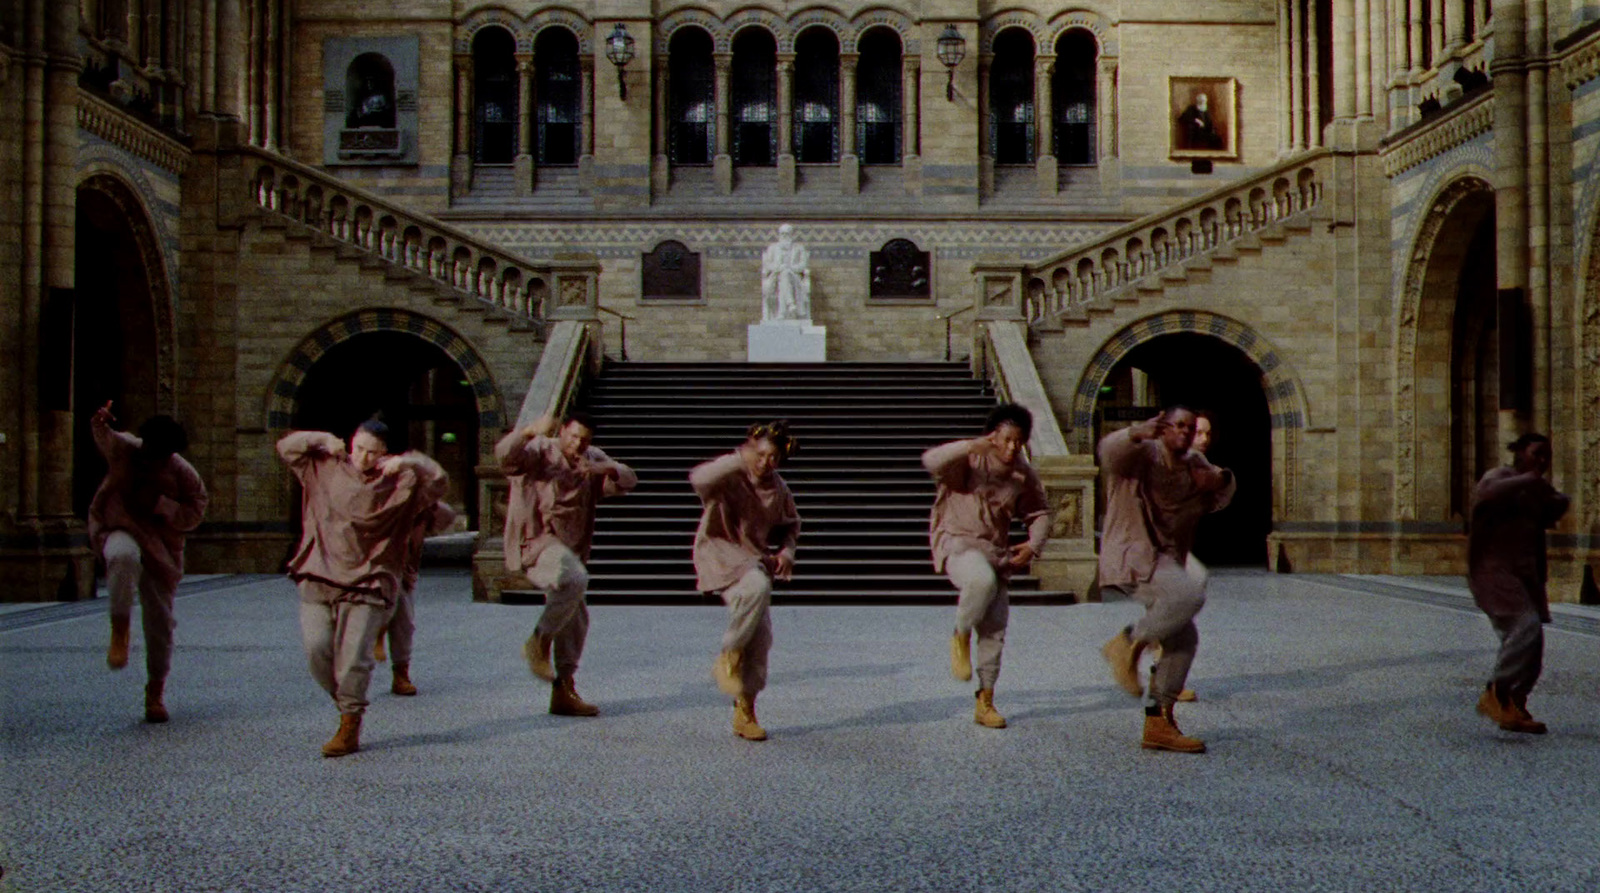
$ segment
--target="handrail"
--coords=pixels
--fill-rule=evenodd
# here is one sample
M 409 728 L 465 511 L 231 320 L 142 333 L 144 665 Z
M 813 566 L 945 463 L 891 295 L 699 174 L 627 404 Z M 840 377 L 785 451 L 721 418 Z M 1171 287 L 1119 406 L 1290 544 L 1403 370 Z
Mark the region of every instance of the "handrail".
M 1133 286 L 1167 269 L 1320 206 L 1331 171 L 1331 150 L 1318 149 L 1295 156 L 1262 173 L 1215 189 L 1173 208 L 1127 224 L 1090 243 L 1031 264 L 1019 264 L 1025 283 L 1025 316 L 1030 323 L 1042 322 L 1102 297 Z
M 1033 414 L 1033 430 L 1028 445 L 1030 459 L 1069 454 L 1069 449 L 1044 386 L 1032 358 L 1019 323 L 1004 321 L 991 321 L 978 324 L 977 344 L 982 348 L 981 367 L 975 370 L 989 380 L 1002 401 L 1022 405 Z
M 934 318 L 945 322 L 945 328 L 946 352 L 945 361 L 949 362 L 953 360 L 952 342 L 952 318 L 960 314 L 975 309 L 977 305 L 975 302 L 964 307 L 945 314 L 936 314 Z
M 619 361 L 628 362 L 626 346 L 626 322 L 636 320 L 636 317 L 626 315 L 607 307 L 597 305 L 596 309 L 600 312 L 607 313 L 617 317 L 620 321 L 620 338 Z
M 503 250 L 461 229 L 408 209 L 366 189 L 345 182 L 321 170 L 253 146 L 239 146 L 238 152 L 252 157 L 245 163 L 255 165 L 247 180 L 258 208 L 291 220 L 352 247 L 377 254 L 381 258 L 542 327 L 560 273 L 576 266 L 570 262 L 538 263 Z
M 588 369 L 591 337 L 588 323 L 572 320 L 563 320 L 553 324 L 517 417 L 517 427 L 523 427 L 543 416 L 562 417 L 581 387 L 584 373 Z

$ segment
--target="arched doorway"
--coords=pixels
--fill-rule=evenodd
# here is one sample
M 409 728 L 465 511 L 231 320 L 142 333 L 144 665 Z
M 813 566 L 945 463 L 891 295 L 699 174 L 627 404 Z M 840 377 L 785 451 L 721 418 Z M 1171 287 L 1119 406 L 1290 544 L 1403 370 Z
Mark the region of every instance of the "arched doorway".
M 1239 488 L 1230 506 L 1201 520 L 1194 549 L 1197 558 L 1214 566 L 1264 566 L 1267 561 L 1266 539 L 1272 525 L 1272 421 L 1262 369 L 1240 349 L 1208 333 L 1180 332 L 1159 335 L 1134 346 L 1116 362 L 1100 386 L 1095 415 L 1095 438 L 1154 414 L 1162 407 L 1179 404 L 1206 411 L 1214 418 L 1214 441 L 1208 455 L 1213 463 L 1233 470 Z
M 92 439 L 89 421 L 96 409 L 110 401 L 120 427 L 135 428 L 156 412 L 170 411 L 170 388 L 162 388 L 162 357 L 166 349 L 161 326 L 165 323 L 166 281 L 148 217 L 129 188 L 107 175 L 96 175 L 78 188 L 76 199 L 76 251 L 71 344 L 49 349 L 70 349 L 72 360 L 72 403 L 74 410 L 73 509 L 83 516 L 107 469 Z
M 330 431 L 346 438 L 359 423 L 379 412 L 390 427 L 395 450 L 418 449 L 434 457 L 451 476 L 446 501 L 459 508 L 470 526 L 476 528 L 478 488 L 474 469 L 479 457 L 479 413 L 473 384 L 459 364 L 437 344 L 403 331 L 379 330 L 359 333 L 328 348 L 310 365 L 295 391 L 295 409 L 290 422 L 293 428 Z

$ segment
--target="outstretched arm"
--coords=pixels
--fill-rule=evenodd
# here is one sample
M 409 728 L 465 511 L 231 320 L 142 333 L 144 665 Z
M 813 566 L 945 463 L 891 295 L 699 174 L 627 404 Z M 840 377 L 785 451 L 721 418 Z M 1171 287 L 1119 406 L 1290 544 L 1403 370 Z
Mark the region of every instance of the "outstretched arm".
M 98 450 L 109 464 L 124 458 L 142 444 L 138 437 L 115 430 L 110 426 L 115 420 L 111 410 L 111 403 L 110 401 L 95 411 L 90 421 L 91 434 Z
M 417 491 L 421 500 L 431 503 L 443 496 L 448 487 L 448 475 L 440 464 L 431 457 L 418 451 L 409 451 L 403 454 L 387 457 L 383 463 L 384 474 L 395 474 L 404 469 L 411 469 L 417 477 Z
M 278 441 L 276 448 L 281 459 L 293 468 L 325 456 L 337 456 L 344 453 L 344 444 L 339 438 L 327 432 L 307 431 L 295 431 L 288 434 Z
M 714 499 L 723 488 L 745 470 L 745 464 L 738 452 L 733 452 L 696 466 L 690 473 L 690 483 L 702 500 Z
M 974 451 L 980 448 L 983 438 L 973 438 L 954 441 L 934 447 L 924 452 L 922 456 L 922 464 L 938 484 L 958 489 L 967 481 L 968 459 Z
M 593 471 L 603 476 L 604 480 L 602 493 L 602 497 L 613 497 L 626 494 L 636 487 L 638 482 L 637 474 L 627 465 L 611 459 L 608 455 L 598 448 L 590 447 L 585 457 Z
M 536 475 L 544 469 L 543 451 L 528 448 L 535 439 L 543 435 L 532 425 L 509 432 L 494 447 L 494 454 L 504 473 L 508 475 Z

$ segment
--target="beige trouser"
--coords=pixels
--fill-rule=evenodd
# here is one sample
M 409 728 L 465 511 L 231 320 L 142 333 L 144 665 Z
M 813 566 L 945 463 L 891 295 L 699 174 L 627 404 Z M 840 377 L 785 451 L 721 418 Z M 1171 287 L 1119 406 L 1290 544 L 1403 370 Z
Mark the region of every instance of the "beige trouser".
M 1130 637 L 1137 642 L 1160 645 L 1161 657 L 1153 668 L 1146 705 L 1163 708 L 1171 706 L 1184 687 L 1197 649 L 1198 635 L 1193 619 L 1205 605 L 1205 587 L 1203 574 L 1191 574 L 1169 555 L 1162 554 L 1158 557 L 1152 579 L 1134 586 L 1131 597 L 1145 606 L 1147 612 L 1130 629 Z
M 1009 592 L 1007 579 L 997 571 L 983 552 L 970 548 L 946 559 L 946 575 L 959 591 L 956 624 L 956 633 L 969 634 L 976 629 L 977 639 L 974 654 L 975 671 L 982 689 L 993 689 L 1000 673 L 1002 655 L 1009 615 Z
M 368 704 L 366 694 L 375 664 L 372 651 L 377 638 L 392 612 L 390 607 L 351 599 L 349 593 L 332 586 L 312 580 L 303 580 L 299 585 L 301 597 L 300 616 L 303 643 L 311 675 L 335 701 L 342 714 L 362 714 Z
M 743 693 L 752 696 L 766 688 L 768 669 L 768 659 L 773 640 L 770 612 L 772 582 L 765 570 L 758 566 L 751 568 L 738 582 L 719 593 L 728 607 L 729 624 L 722 640 L 722 651 L 740 651 Z
M 414 587 L 404 585 L 397 594 L 394 612 L 387 627 L 390 658 L 393 664 L 410 664 L 415 629 L 414 618 Z
M 144 637 L 148 681 L 162 684 L 169 673 L 173 646 L 173 634 L 176 624 L 174 614 L 174 591 L 162 585 L 143 569 L 141 549 L 134 537 L 124 531 L 118 530 L 110 533 L 105 542 L 102 553 L 106 565 L 110 614 L 114 617 L 131 617 L 136 594 L 142 608 L 141 618 Z
M 526 577 L 532 584 L 545 592 L 545 608 L 535 628 L 536 633 L 551 637 L 553 641 L 553 661 L 558 677 L 570 677 L 576 673 L 586 640 L 589 624 L 589 614 L 585 599 L 589 575 L 579 558 L 567 546 L 558 543 L 545 547 L 534 566 L 526 570 Z

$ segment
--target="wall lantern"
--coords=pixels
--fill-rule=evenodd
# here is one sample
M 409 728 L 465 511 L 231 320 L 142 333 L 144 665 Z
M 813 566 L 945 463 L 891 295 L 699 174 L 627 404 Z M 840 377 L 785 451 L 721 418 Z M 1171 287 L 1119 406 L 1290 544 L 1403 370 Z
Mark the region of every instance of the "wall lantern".
M 634 58 L 634 38 L 628 34 L 624 24 L 617 22 L 612 33 L 607 37 L 605 54 L 608 60 L 617 68 L 620 98 L 626 102 L 626 89 L 622 70 Z
M 955 68 L 964 59 L 966 50 L 966 41 L 953 24 L 949 24 L 937 38 L 937 59 L 949 69 L 949 79 L 947 83 L 947 101 L 954 101 L 953 81 Z

